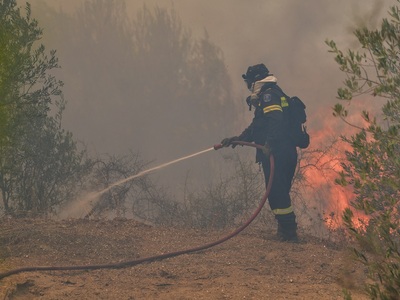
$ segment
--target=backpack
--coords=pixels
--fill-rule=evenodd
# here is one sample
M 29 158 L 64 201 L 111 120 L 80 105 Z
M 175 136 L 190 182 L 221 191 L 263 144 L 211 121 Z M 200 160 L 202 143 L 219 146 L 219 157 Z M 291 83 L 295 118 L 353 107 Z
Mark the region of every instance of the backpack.
M 281 105 L 283 112 L 283 116 L 287 129 L 288 136 L 294 146 L 304 149 L 308 147 L 310 143 L 310 137 L 306 130 L 306 126 L 304 125 L 307 119 L 306 112 L 306 107 L 302 100 L 296 96 L 290 97 L 285 94 L 281 89 L 281 88 L 276 85 L 272 87 L 266 85 L 261 88 L 261 93 L 269 90 L 277 95 L 281 100 Z M 249 106 L 249 110 L 251 110 L 252 103 L 251 102 L 251 97 L 247 97 L 246 101 Z
M 310 137 L 306 130 L 306 126 L 304 124 L 307 120 L 305 108 L 306 109 L 305 104 L 296 96 L 292 97 L 288 97 L 283 100 L 283 97 L 281 98 L 284 117 L 287 123 L 289 135 L 295 146 L 304 149 L 308 147 L 310 143 Z

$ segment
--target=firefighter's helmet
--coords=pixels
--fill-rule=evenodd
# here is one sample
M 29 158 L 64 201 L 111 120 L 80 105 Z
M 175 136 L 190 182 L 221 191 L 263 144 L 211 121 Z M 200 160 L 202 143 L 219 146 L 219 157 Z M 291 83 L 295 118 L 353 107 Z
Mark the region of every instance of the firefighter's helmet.
M 249 66 L 247 70 L 246 74 L 243 74 L 242 77 L 246 83 L 249 90 L 252 86 L 254 82 L 258 81 L 268 76 L 269 72 L 268 68 L 263 64 L 256 64 L 258 65 Z

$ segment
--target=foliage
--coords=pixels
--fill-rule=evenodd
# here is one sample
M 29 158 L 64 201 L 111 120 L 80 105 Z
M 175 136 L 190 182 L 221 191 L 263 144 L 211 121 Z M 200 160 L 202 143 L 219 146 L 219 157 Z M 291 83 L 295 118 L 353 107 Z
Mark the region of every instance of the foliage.
M 183 201 L 171 197 L 165 189 L 155 184 L 146 176 L 140 176 L 123 184 L 114 187 L 102 195 L 86 217 L 97 217 L 109 214 L 115 214 L 120 217 L 125 217 L 131 215 L 135 218 L 148 221 L 154 224 L 160 224 L 170 226 L 178 226 L 204 228 L 222 228 L 235 225 L 235 222 L 245 214 L 251 212 L 256 207 L 257 203 L 262 197 L 264 186 L 263 177 L 260 172 L 255 170 L 253 162 L 245 162 L 236 154 L 225 158 L 235 166 L 229 178 L 220 179 L 220 182 L 211 184 L 193 193 L 188 177 L 184 189 Z M 91 184 L 92 189 L 101 187 L 106 188 L 115 183 L 140 173 L 146 165 L 140 158 L 138 154 L 133 153 L 125 156 L 110 156 L 97 162 L 94 167 L 91 176 Z
M 154 202 L 158 202 L 159 198 L 155 196 L 155 189 L 146 175 L 137 177 L 124 183 L 113 186 L 91 205 L 91 210 L 87 213 L 86 217 L 99 217 L 113 214 L 118 217 L 126 217 L 131 212 L 134 217 L 141 219 L 146 219 L 150 218 L 148 207 Z M 147 164 L 141 159 L 139 154 L 131 151 L 128 155 L 106 155 L 106 157 L 97 159 L 93 166 L 92 170 L 88 177 L 89 181 L 86 189 L 93 190 L 100 190 L 107 189 L 117 183 L 125 180 L 140 173 Z
M 164 199 L 169 205 L 169 209 L 161 211 L 155 222 L 167 225 L 176 225 L 199 228 L 222 228 L 235 226 L 237 222 L 240 223 L 256 208 L 258 203 L 261 199 L 264 191 L 264 182 L 262 174 L 259 170 L 254 167 L 254 162 L 245 160 L 236 153 L 230 156 L 225 156 L 225 163 L 233 166 L 233 170 L 229 170 L 230 177 L 222 176 L 218 182 L 214 182 L 198 190 L 193 191 L 188 178 L 184 187 L 183 201 L 173 201 L 170 199 Z
M 343 164 L 343 171 L 337 181 L 340 185 L 352 185 L 356 196 L 355 201 L 351 204 L 353 208 L 363 212 L 366 217 L 362 220 L 355 220 L 352 209 L 348 208 L 344 213 L 343 217 L 346 225 L 358 243 L 354 250 L 359 261 L 366 265 L 369 271 L 369 276 L 372 281 L 367 287 L 368 293 L 372 299 L 400 299 L 400 222 L 400 194 L 400 138 L 399 134 L 400 124 L 400 66 L 399 62 L 400 44 L 400 15 L 398 6 L 392 6 L 389 12 L 390 19 L 384 18 L 380 28 L 376 30 L 361 28 L 354 32 L 361 46 L 359 50 L 349 50 L 345 53 L 340 51 L 334 41 L 327 41 L 341 70 L 347 75 L 343 88 L 338 89 L 338 98 L 350 100 L 355 96 L 368 95 L 387 101 L 382 105 L 382 116 L 373 117 L 369 111 L 362 111 L 362 117 L 365 124 L 358 132 L 350 137 L 342 137 L 345 141 L 351 145 L 352 151 L 346 152 L 347 162 Z M 341 104 L 337 104 L 334 109 L 334 115 L 338 116 L 345 120 L 348 113 Z
M 49 39 L 60 51 L 60 59 L 63 63 L 64 80 L 69 87 L 64 90 L 69 102 L 69 114 L 76 116 L 71 123 L 72 128 L 79 128 L 83 134 L 89 135 L 100 152 L 117 152 L 124 148 L 139 149 L 148 160 L 157 159 L 164 160 L 183 152 L 197 151 L 214 140 L 220 141 L 222 135 L 232 134 L 238 118 L 232 118 L 236 113 L 236 101 L 232 100 L 230 77 L 224 59 L 222 51 L 213 43 L 206 32 L 197 38 L 184 26 L 175 10 L 162 7 L 145 5 L 138 8 L 134 16 L 128 15 L 126 6 L 131 5 L 128 1 L 110 0 L 91 0 L 85 2 L 72 14 L 43 7 L 40 16 L 44 18 L 48 27 L 52 26 Z M 202 168 L 212 168 L 212 163 L 203 161 Z M 103 140 L 107 135 L 107 145 Z M 86 127 L 83 123 L 92 125 Z M 230 126 L 220 126 L 226 123 Z M 161 144 L 163 151 L 159 149 Z
M 72 89 L 66 88 L 64 92 L 69 101 L 69 111 L 74 117 L 72 126 L 90 134 L 94 141 L 101 139 L 101 146 L 118 153 L 122 148 L 145 149 L 144 158 L 150 160 L 155 158 L 164 160 L 184 152 L 195 151 L 214 140 L 220 140 L 221 130 L 233 130 L 235 103 L 231 98 L 230 81 L 221 50 L 213 44 L 206 32 L 198 39 L 194 38 L 189 30 L 183 26 L 174 9 L 142 6 L 133 18 L 128 16 L 125 1 L 111 0 L 91 0 L 83 2 L 72 15 L 62 11 L 57 12 L 43 6 L 39 16 L 47 21 L 46 33 L 50 34 L 49 41 L 54 43 L 60 51 L 65 81 Z M 174 201 L 168 202 L 169 196 L 149 180 L 141 183 L 141 188 L 137 191 L 137 183 L 130 185 L 130 190 L 125 193 L 122 186 L 118 198 L 113 198 L 108 193 L 104 195 L 95 209 L 95 215 L 101 215 L 115 209 L 117 213 L 123 215 L 130 204 L 134 205 L 134 216 L 165 222 L 169 222 L 174 216 L 177 205 Z M 113 180 L 121 179 L 127 174 L 134 174 L 137 170 L 130 162 L 132 156 L 116 155 L 107 157 L 94 165 L 98 185 L 97 190 Z M 193 161 L 192 165 L 208 175 L 214 167 L 212 159 Z M 220 127 L 225 122 L 232 125 Z M 101 177 L 108 173 L 110 178 Z M 113 203 L 121 203 L 116 208 Z M 159 212 L 163 212 L 165 217 L 160 216 Z
M 6 214 L 16 214 L 30 212 L 34 214 L 46 214 L 52 211 L 56 205 L 73 197 L 74 191 L 86 166 L 84 162 L 84 153 L 78 151 L 75 143 L 72 138 L 72 134 L 62 129 L 61 125 L 62 113 L 65 107 L 65 103 L 61 90 L 62 82 L 57 80 L 50 71 L 59 67 L 54 50 L 47 54 L 43 45 L 36 45 L 42 34 L 37 21 L 31 18 L 31 10 L 30 5 L 26 3 L 26 16 L 22 15 L 15 0 L 2 0 L 0 4 L 0 111 L 2 118 L 1 125 L 0 150 L 0 187 L 4 210 Z
M 185 200 L 183 204 L 178 207 L 182 210 L 179 214 L 186 225 L 193 227 L 207 227 L 222 228 L 232 226 L 239 221 L 239 223 L 256 208 L 259 201 L 261 201 L 265 187 L 264 180 L 261 172 L 255 166 L 253 161 L 245 160 L 236 153 L 230 156 L 225 156 L 225 164 L 233 164 L 233 170 L 229 171 L 230 176 L 222 178 L 219 181 L 209 185 L 197 192 L 190 192 L 188 187 L 185 187 Z

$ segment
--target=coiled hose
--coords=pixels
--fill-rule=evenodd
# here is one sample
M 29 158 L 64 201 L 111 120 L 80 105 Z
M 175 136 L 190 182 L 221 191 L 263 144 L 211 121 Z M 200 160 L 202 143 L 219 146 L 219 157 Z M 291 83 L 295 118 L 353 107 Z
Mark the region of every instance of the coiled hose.
M 162 260 L 168 258 L 175 257 L 183 254 L 187 254 L 207 249 L 222 243 L 230 239 L 238 234 L 246 228 L 257 216 L 259 214 L 267 199 L 271 189 L 274 171 L 274 160 L 272 155 L 270 155 L 270 175 L 266 190 L 261 202 L 256 210 L 248 220 L 244 224 L 228 235 L 216 241 L 212 242 L 192 248 L 158 255 L 127 261 L 117 263 L 105 264 L 82 265 L 66 266 L 39 266 L 25 267 L 11 270 L 6 272 L 0 273 L 0 280 L 6 277 L 17 274 L 26 272 L 47 271 L 63 271 L 86 270 L 109 269 L 116 269 L 125 268 L 145 263 Z M 263 149 L 263 146 L 257 144 L 239 141 L 236 141 L 231 144 L 254 147 L 254 148 Z M 213 149 L 217 150 L 223 147 L 221 144 L 216 144 Z

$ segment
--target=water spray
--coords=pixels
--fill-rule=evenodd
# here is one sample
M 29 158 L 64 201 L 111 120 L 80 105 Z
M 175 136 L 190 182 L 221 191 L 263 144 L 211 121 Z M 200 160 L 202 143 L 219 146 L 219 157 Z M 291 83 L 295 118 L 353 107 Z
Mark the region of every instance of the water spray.
M 214 149 L 217 150 L 215 146 L 208 149 L 200 151 L 196 153 L 183 157 L 177 159 L 160 165 L 147 170 L 141 172 L 135 175 L 133 175 L 129 177 L 119 181 L 113 184 L 101 191 L 97 193 L 97 196 L 99 196 L 110 190 L 112 188 L 142 176 L 152 172 L 163 168 L 181 161 L 197 156 L 210 151 Z
M 0 273 L 0 280 L 6 277 L 24 272 L 47 271 L 62 271 L 85 270 L 112 269 L 117 269 L 135 266 L 139 264 L 162 260 L 168 258 L 175 257 L 183 254 L 187 254 L 207 249 L 222 243 L 230 239 L 238 234 L 248 226 L 257 216 L 263 207 L 267 199 L 270 192 L 274 175 L 274 162 L 273 155 L 270 155 L 270 174 L 265 193 L 258 207 L 251 217 L 241 226 L 231 233 L 224 237 L 216 241 L 193 248 L 169 253 L 146 257 L 140 259 L 109 264 L 89 265 L 61 266 L 39 266 L 27 267 L 11 270 L 7 272 Z M 104 193 L 114 186 L 121 184 L 138 177 L 182 160 L 190 158 L 212 150 L 217 150 L 223 148 L 222 144 L 217 144 L 210 148 L 164 164 L 142 172 L 115 183 L 111 186 L 102 191 L 97 193 L 98 194 Z M 264 146 L 263 146 L 252 143 L 236 141 L 231 144 L 254 147 L 262 150 Z
M 97 200 L 98 200 L 100 196 L 109 191 L 114 187 L 118 186 L 125 183 L 140 177 L 155 171 L 166 167 L 179 162 L 208 152 L 214 150 L 220 149 L 223 145 L 215 145 L 215 146 L 183 157 L 174 160 L 140 172 L 136 174 L 123 179 L 112 184 L 100 191 L 87 194 L 86 197 L 82 198 L 75 202 L 81 207 L 89 206 L 90 203 L 93 208 Z M 63 215 L 68 215 L 68 212 L 75 209 L 64 208 L 67 212 L 66 214 L 64 211 Z M 88 212 L 90 213 L 85 216 L 87 217 L 92 213 Z M 79 211 L 83 211 L 80 208 Z

